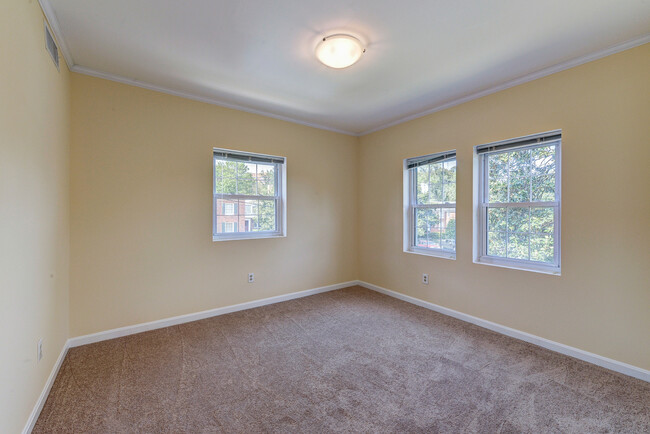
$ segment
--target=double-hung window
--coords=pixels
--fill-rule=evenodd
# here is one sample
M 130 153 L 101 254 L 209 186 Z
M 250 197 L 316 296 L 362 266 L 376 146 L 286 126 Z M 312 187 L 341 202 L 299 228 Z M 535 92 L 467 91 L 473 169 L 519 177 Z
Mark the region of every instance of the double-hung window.
M 241 239 L 278 237 L 286 235 L 286 166 L 284 157 L 273 156 L 221 149 L 213 149 L 213 241 Z
M 561 130 L 478 146 L 474 148 L 478 159 L 478 219 L 477 262 L 556 274 L 560 274 L 560 219 L 561 203 L 560 162 Z
M 404 160 L 404 251 L 455 259 L 456 249 L 456 151 L 448 151 Z

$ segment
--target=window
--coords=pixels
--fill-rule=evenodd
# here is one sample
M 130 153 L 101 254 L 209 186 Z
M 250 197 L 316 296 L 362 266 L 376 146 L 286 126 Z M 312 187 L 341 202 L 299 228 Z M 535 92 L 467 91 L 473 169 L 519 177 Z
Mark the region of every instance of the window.
M 286 235 L 286 167 L 284 158 L 222 149 L 213 149 L 213 172 L 214 176 L 213 195 L 213 241 L 241 239 L 277 237 Z
M 476 147 L 478 170 L 478 262 L 556 274 L 560 274 L 560 159 L 561 131 L 554 131 Z
M 408 159 L 404 160 L 404 251 L 454 259 L 456 250 L 456 151 L 447 152 Z

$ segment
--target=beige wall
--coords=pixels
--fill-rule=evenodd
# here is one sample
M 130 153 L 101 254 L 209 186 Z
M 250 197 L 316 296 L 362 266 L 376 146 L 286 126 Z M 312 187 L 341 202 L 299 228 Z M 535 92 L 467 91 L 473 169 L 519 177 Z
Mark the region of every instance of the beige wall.
M 69 223 L 69 74 L 62 58 L 59 73 L 45 48 L 43 15 L 36 1 L 12 0 L 0 2 L 0 51 L 2 58 L 0 65 L 0 406 L 0 433 L 15 433 L 21 431 L 68 337 Z M 44 338 L 44 358 L 37 364 L 36 351 L 38 339 Z
M 0 3 L 0 51 L 6 61 L 0 67 L 0 333 L 0 432 L 16 432 L 22 429 L 68 336 L 75 336 L 351 280 L 360 279 L 498 323 L 650 370 L 650 267 L 649 187 L 650 87 L 650 44 L 634 49 L 360 138 L 346 136 L 71 73 L 63 64 L 58 73 L 44 48 L 42 14 L 35 0 Z M 474 145 L 559 128 L 563 129 L 562 277 L 472 264 L 472 149 Z M 211 238 L 211 151 L 213 146 L 280 155 L 288 158 L 288 237 L 280 239 L 213 242 Z M 402 159 L 449 149 L 458 149 L 458 260 L 454 261 L 402 253 Z M 36 342 L 44 337 L 45 358 L 36 363 Z M 421 273 L 430 273 L 431 285 L 420 285 Z M 256 284 L 245 283 L 248 272 L 256 272 Z
M 356 230 L 356 184 L 357 138 L 236 111 L 78 74 L 72 74 L 71 265 L 71 335 L 75 336 L 357 279 Z M 288 233 L 287 238 L 212 242 L 212 152 L 213 146 L 287 157 Z M 255 272 L 256 283 L 247 284 L 248 272 Z
M 650 370 L 650 119 L 650 44 L 642 46 L 360 138 L 360 208 L 359 217 L 360 279 L 456 310 Z M 472 189 L 473 145 L 559 128 L 563 129 L 562 172 L 562 272 L 561 277 L 474 264 L 472 260 Z M 457 227 L 457 261 L 402 253 L 402 159 L 450 149 L 458 150 Z M 431 283 L 427 286 L 420 284 L 421 273 L 430 273 Z

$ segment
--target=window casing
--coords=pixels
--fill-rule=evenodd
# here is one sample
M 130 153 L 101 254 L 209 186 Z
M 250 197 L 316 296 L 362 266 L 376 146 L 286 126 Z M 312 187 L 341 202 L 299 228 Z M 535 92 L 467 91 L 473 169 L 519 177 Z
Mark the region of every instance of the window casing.
M 215 148 L 213 152 L 213 241 L 281 237 L 286 236 L 286 159 L 281 157 Z
M 561 131 L 558 130 L 475 147 L 478 167 L 477 254 L 474 262 L 560 275 L 561 164 Z
M 442 153 L 434 154 L 404 160 L 404 252 L 423 254 L 451 259 L 455 259 L 456 251 L 456 154 L 454 150 Z

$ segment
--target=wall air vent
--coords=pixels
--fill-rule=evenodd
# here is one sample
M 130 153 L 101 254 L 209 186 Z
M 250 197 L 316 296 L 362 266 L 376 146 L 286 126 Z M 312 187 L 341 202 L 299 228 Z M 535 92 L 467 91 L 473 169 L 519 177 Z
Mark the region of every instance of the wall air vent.
M 54 39 L 46 22 L 44 25 L 45 31 L 45 38 L 46 48 L 50 55 L 58 71 L 59 67 L 59 61 L 58 48 Z

